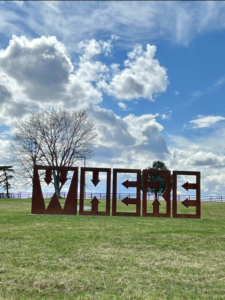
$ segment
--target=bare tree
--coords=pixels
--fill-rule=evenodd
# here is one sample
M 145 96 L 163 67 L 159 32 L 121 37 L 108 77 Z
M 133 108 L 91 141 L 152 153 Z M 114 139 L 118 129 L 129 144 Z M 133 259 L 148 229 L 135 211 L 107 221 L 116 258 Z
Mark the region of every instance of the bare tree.
M 88 114 L 87 110 L 70 111 L 62 108 L 53 108 L 49 110 L 45 109 L 32 114 L 28 119 L 22 121 L 18 121 L 13 124 L 15 129 L 11 143 L 11 148 L 14 154 L 14 161 L 16 160 L 19 166 L 17 174 L 24 178 L 27 184 L 32 184 L 33 172 L 34 165 L 39 165 L 59 167 L 68 166 L 66 167 L 75 166 L 77 161 L 90 157 L 94 154 L 93 145 L 93 141 L 96 136 L 94 127 L 94 123 L 88 120 Z M 53 171 L 53 178 L 55 191 L 58 197 L 60 197 L 60 192 L 63 185 L 59 182 L 60 172 L 58 171 Z

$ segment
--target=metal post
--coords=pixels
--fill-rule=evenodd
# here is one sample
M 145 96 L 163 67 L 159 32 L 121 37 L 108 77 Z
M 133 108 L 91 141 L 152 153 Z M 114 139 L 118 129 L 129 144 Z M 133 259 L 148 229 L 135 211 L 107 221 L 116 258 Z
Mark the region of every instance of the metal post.
M 84 190 L 84 199 L 86 199 L 86 183 L 85 181 Z M 84 156 L 84 167 L 86 167 L 86 156 Z

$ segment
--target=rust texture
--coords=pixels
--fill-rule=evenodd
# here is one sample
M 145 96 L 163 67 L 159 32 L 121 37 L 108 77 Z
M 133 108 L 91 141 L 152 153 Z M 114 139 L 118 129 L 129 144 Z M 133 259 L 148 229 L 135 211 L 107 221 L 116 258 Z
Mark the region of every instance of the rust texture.
M 176 218 L 189 218 L 200 219 L 201 217 L 201 211 L 200 190 L 200 172 L 184 171 L 173 171 L 173 217 Z M 191 200 L 187 199 L 182 202 L 183 205 L 188 208 L 190 206 L 195 206 L 196 208 L 196 214 L 178 214 L 177 211 L 177 175 L 183 175 L 196 176 L 196 183 L 191 183 L 187 182 L 182 185 L 183 188 L 187 190 L 192 189 L 196 190 L 196 200 Z
M 113 194 L 112 211 L 112 215 L 115 216 L 140 216 L 140 198 L 141 178 L 141 170 L 137 169 L 113 169 Z M 136 187 L 136 198 L 131 198 L 127 197 L 122 200 L 123 203 L 128 206 L 133 204 L 136 205 L 136 212 L 117 212 L 117 174 L 119 173 L 136 173 L 137 175 L 137 180 L 135 181 L 131 181 L 127 180 L 122 183 L 126 188 L 132 187 Z
M 80 201 L 79 214 L 82 215 L 100 215 L 109 216 L 110 214 L 110 196 L 111 176 L 111 169 L 109 168 L 96 168 L 82 167 L 81 170 L 80 192 Z M 106 211 L 102 212 L 98 211 L 99 200 L 95 197 L 92 199 L 90 203 L 91 203 L 92 207 L 91 211 L 84 211 L 84 207 L 85 189 L 85 172 L 92 172 L 93 176 L 91 181 L 94 186 L 97 186 L 100 181 L 99 178 L 99 172 L 105 172 L 107 173 L 106 192 Z
M 169 217 L 171 216 L 171 212 L 170 187 L 170 183 L 171 175 L 169 170 L 157 170 L 153 169 L 149 170 L 145 169 L 147 170 L 143 170 L 143 199 L 142 216 L 145 217 Z M 158 199 L 154 199 L 153 204 L 152 202 L 153 208 L 153 213 L 148 213 L 147 210 L 147 189 L 150 188 L 156 188 L 160 187 L 160 183 L 156 181 L 154 182 L 147 181 L 148 175 L 149 174 L 156 174 L 160 175 L 165 179 L 166 183 L 166 189 L 162 196 L 165 199 L 166 203 L 166 213 L 160 213 L 160 205 L 161 205 Z
M 78 173 L 78 167 L 60 167 L 44 166 L 40 166 L 36 165 L 34 168 L 33 185 L 32 205 L 31 212 L 33 214 L 64 214 L 77 215 L 77 195 Z M 65 204 L 63 209 L 56 194 L 54 194 L 47 208 L 46 208 L 42 192 L 38 170 L 45 170 L 46 172 L 44 180 L 49 185 L 52 180 L 51 173 L 52 175 L 52 170 L 59 170 L 61 174 L 59 180 L 63 185 L 67 180 L 67 172 L 72 171 L 74 172 L 73 176 L 68 193 Z
M 78 175 L 78 167 L 63 167 L 41 166 L 34 166 L 33 187 L 31 214 L 52 214 L 77 215 L 77 205 Z M 110 216 L 110 199 L 111 177 L 111 168 L 91 168 L 81 167 L 80 194 L 80 206 L 79 215 L 99 215 Z M 140 211 L 141 203 L 140 199 L 141 181 L 141 170 L 137 169 L 113 169 L 113 189 L 112 212 L 112 216 L 140 216 Z M 171 174 L 169 170 L 143 170 L 143 202 L 142 213 L 143 217 L 171 217 L 170 182 Z M 200 185 L 200 172 L 184 171 L 173 171 L 173 218 L 190 218 L 201 219 Z M 45 177 L 44 179 L 47 184 L 50 184 L 52 180 L 52 171 L 56 170 L 60 171 L 60 176 L 59 180 L 63 185 L 67 180 L 67 175 L 68 171 L 73 171 L 73 175 L 65 203 L 64 207 L 62 207 L 56 194 L 54 194 L 48 206 L 45 206 L 38 170 L 45 170 Z M 104 171 L 107 175 L 106 186 L 106 211 L 99 211 L 99 201 L 96 196 L 90 201 L 91 207 L 91 211 L 84 211 L 85 187 L 85 172 L 92 172 L 92 177 L 91 181 L 94 186 L 97 186 L 100 181 L 99 178 L 99 173 Z M 117 173 L 132 173 L 137 175 L 137 181 L 132 181 L 128 179 L 123 182 L 122 185 L 127 188 L 132 187 L 136 187 L 136 198 L 125 197 L 122 201 L 124 205 L 136 205 L 136 212 L 117 212 Z M 187 209 L 190 206 L 196 207 L 196 214 L 177 214 L 177 175 L 183 175 L 196 176 L 196 182 L 192 183 L 187 182 L 182 185 L 185 190 L 191 189 L 196 191 L 196 200 L 185 199 L 182 203 Z M 160 203 L 158 199 L 155 199 L 153 203 L 153 213 L 147 213 L 147 188 L 158 188 L 161 184 L 158 182 L 151 182 L 147 181 L 148 174 L 152 173 L 159 174 L 166 180 L 166 190 L 162 196 L 166 202 L 166 213 L 160 213 Z

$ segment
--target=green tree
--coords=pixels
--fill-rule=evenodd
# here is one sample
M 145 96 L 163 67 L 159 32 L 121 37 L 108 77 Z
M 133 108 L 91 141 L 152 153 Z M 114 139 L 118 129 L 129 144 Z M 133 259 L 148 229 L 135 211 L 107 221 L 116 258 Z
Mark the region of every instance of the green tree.
M 2 188 L 2 189 L 6 191 L 7 197 L 8 199 L 9 197 L 9 188 L 11 188 L 11 184 L 10 182 L 14 177 L 14 176 L 10 174 L 15 172 L 12 166 L 0 166 L 0 185 Z
M 166 182 L 164 178 L 161 175 L 152 173 L 153 174 L 148 174 L 148 176 L 147 180 L 151 182 L 156 182 L 156 181 L 160 183 L 160 187 L 156 189 L 154 188 L 149 188 L 148 187 L 147 192 L 150 193 L 154 194 L 157 200 L 158 194 L 162 194 L 165 192 L 166 188 Z M 168 170 L 164 162 L 160 161 L 154 161 L 152 165 L 152 167 L 148 167 L 147 170 Z M 171 176 L 170 188 L 172 188 L 172 178 Z M 143 188 L 143 175 L 142 177 L 142 190 Z

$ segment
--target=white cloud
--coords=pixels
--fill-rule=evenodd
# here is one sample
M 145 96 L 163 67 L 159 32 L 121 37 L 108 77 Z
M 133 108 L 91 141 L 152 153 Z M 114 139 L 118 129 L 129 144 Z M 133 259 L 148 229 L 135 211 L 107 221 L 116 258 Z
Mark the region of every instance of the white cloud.
M 165 67 L 161 67 L 157 59 L 154 59 L 155 54 L 156 50 L 156 46 L 147 44 L 146 51 L 144 51 L 140 45 L 136 45 L 133 51 L 128 53 L 128 59 L 124 63 L 125 68 L 114 76 L 108 85 L 104 80 L 99 83 L 98 87 L 103 89 L 109 94 L 114 96 L 118 99 L 128 100 L 140 98 L 146 98 L 153 101 L 153 94 L 162 92 L 166 91 L 168 81 Z
M 102 101 L 102 94 L 95 88 L 91 82 L 97 80 L 99 74 L 103 74 L 108 70 L 105 66 L 99 62 L 89 62 L 81 59 L 77 69 L 75 70 L 66 52 L 65 46 L 54 37 L 45 37 L 29 40 L 25 37 L 18 37 L 14 35 L 7 48 L 0 51 L 0 89 L 2 105 L 1 116 L 2 122 L 9 122 L 12 117 L 21 117 L 30 111 L 38 109 L 40 106 L 59 105 L 61 104 L 67 107 L 88 107 L 92 104 L 96 104 Z
M 126 111 L 127 110 L 129 110 L 128 106 L 122 102 L 118 102 L 118 106 L 122 109 Z
M 96 55 L 102 54 L 109 55 L 112 48 L 111 42 L 117 38 L 113 37 L 106 41 L 86 40 L 80 43 L 80 47 L 83 53 L 79 56 L 79 60 L 74 68 L 64 44 L 59 42 L 55 36 L 38 38 L 30 40 L 23 36 L 20 37 L 13 35 L 8 47 L 0 51 L 0 89 L 2 105 L 2 109 L 1 113 L 2 117 L 1 121 L 8 124 L 13 117 L 22 117 L 43 106 L 62 105 L 66 107 L 87 108 L 91 105 L 100 103 L 103 99 L 102 93 L 99 89 L 101 85 L 99 82 L 105 83 L 105 90 L 119 98 L 128 99 L 144 97 L 151 99 L 153 93 L 165 91 L 167 86 L 167 79 L 166 70 L 160 66 L 158 60 L 154 59 L 156 47 L 147 45 L 147 50 L 143 51 L 141 46 L 136 46 L 134 50 L 128 54 L 129 59 L 125 60 L 125 68 L 120 71 L 119 64 L 113 63 L 109 67 L 96 59 Z M 124 105 L 119 104 L 121 108 L 125 109 Z M 108 85 L 106 81 L 110 82 Z
M 43 2 L 39 3 L 25 1 L 19 8 L 23 14 L 16 13 L 12 6 L 8 6 L 8 1 L 4 1 L 1 9 L 2 25 L 0 30 L 8 36 L 12 36 L 12 34 L 22 35 L 34 32 L 36 36 L 44 35 L 49 36 L 57 34 L 58 39 L 67 44 L 70 51 L 79 52 L 78 47 L 74 47 L 74 43 L 78 42 L 82 39 L 89 39 L 101 32 L 113 33 L 121 37 L 120 45 L 128 48 L 135 43 L 142 41 L 148 42 L 152 39 L 165 39 L 183 45 L 188 45 L 192 39 L 201 34 L 225 28 L 224 19 L 225 4 L 221 1 L 197 1 L 193 3 L 185 1 L 177 2 L 170 1 L 166 2 L 155 1 L 149 2 L 120 2 L 112 1 L 102 3 L 88 2 L 80 2 L 79 4 L 75 2 Z
M 158 114 L 153 115 L 149 114 L 143 115 L 138 117 L 131 114 L 123 118 L 118 117 L 112 110 L 105 109 L 98 106 L 93 106 L 90 111 L 90 117 L 94 120 L 98 135 L 97 142 L 98 152 L 106 151 L 109 154 L 108 159 L 120 160 L 121 156 L 127 157 L 128 152 L 135 156 L 143 156 L 143 161 L 145 156 L 160 157 L 164 157 L 164 153 L 168 153 L 166 142 L 163 135 L 159 132 L 163 130 L 163 126 L 156 122 L 155 118 Z M 128 167 L 127 162 L 122 165 Z
M 179 95 L 179 92 L 177 91 L 174 92 L 176 93 L 174 94 Z
M 163 119 L 167 119 L 167 120 L 171 119 L 171 117 L 172 111 L 170 111 L 166 114 L 162 114 L 161 117 Z
M 167 134 L 169 147 L 170 155 L 167 155 L 165 160 L 167 167 L 171 170 L 201 171 L 201 193 L 208 195 L 216 195 L 220 194 L 224 195 L 225 166 L 225 131 L 222 127 L 205 136 L 200 137 L 198 136 L 194 136 L 190 139 L 184 137 Z M 179 188 L 180 193 L 185 194 L 188 193 L 180 187 Z
M 191 96 L 193 98 L 197 98 L 203 95 L 203 92 L 199 91 L 194 91 Z
M 221 116 L 199 116 L 198 119 L 192 120 L 190 122 L 192 125 L 193 123 L 192 128 L 203 128 L 212 126 L 218 122 L 224 120 L 225 120 L 225 118 Z
M 224 84 L 225 84 L 225 77 L 221 77 L 214 85 L 216 87 L 218 87 Z
M 0 165 L 10 165 L 9 161 L 10 157 L 10 153 L 9 148 L 10 141 L 9 140 L 5 140 L 3 135 L 3 139 L 0 139 Z

